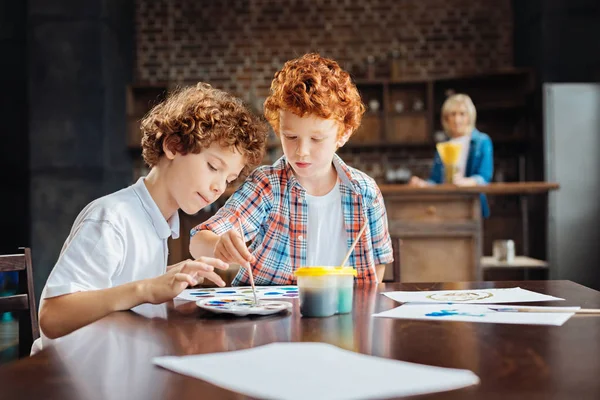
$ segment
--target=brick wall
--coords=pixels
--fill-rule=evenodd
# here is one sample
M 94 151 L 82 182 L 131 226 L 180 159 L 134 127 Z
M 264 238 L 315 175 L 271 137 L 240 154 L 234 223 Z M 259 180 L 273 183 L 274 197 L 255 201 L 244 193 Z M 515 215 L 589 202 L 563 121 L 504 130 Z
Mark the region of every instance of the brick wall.
M 401 76 L 408 78 L 422 78 L 479 73 L 513 66 L 512 36 L 513 30 L 511 0 L 290 0 L 214 0 L 208 1 L 186 0 L 136 0 L 136 81 L 146 83 L 189 84 L 201 80 L 232 92 L 256 105 L 266 96 L 273 74 L 287 60 L 309 51 L 317 51 L 326 56 L 334 58 L 356 78 L 365 77 L 368 56 L 374 57 L 377 77 L 389 77 L 392 54 L 399 54 Z

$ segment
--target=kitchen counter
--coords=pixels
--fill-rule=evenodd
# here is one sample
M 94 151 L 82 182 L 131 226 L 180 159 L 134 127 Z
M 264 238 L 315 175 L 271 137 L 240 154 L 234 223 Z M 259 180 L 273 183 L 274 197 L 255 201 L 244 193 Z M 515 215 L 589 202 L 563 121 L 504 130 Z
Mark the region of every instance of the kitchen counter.
M 379 186 L 382 192 L 386 206 L 390 233 L 393 243 L 395 258 L 392 268 L 386 269 L 386 278 L 404 282 L 474 281 L 482 279 L 481 263 L 483 234 L 480 200 L 480 192 L 489 196 L 504 195 L 521 195 L 544 194 L 560 188 L 557 183 L 537 182 L 513 182 L 511 183 L 493 183 L 483 186 L 463 187 L 447 184 L 420 187 L 398 184 L 384 184 Z
M 433 185 L 424 187 L 417 187 L 404 184 L 383 184 L 379 185 L 383 195 L 406 194 L 448 194 L 471 193 L 482 193 L 492 195 L 536 194 L 544 193 L 553 190 L 559 189 L 559 184 L 546 182 L 508 182 L 506 183 L 491 183 L 488 185 L 482 185 L 467 187 L 461 187 L 450 184 Z

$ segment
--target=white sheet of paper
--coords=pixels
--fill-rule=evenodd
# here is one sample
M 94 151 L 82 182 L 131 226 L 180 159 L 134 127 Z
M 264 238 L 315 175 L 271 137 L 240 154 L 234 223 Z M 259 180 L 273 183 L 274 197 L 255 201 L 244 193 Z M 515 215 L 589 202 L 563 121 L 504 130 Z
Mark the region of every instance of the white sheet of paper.
M 171 356 L 154 358 L 152 363 L 176 372 L 201 379 L 226 389 L 259 398 L 291 400 L 342 399 L 348 400 L 417 395 L 457 389 L 480 383 L 478 378 L 472 371 L 435 367 L 364 355 L 341 349 L 330 344 L 305 342 L 301 343 L 275 343 L 245 350 L 178 357 Z M 283 367 L 280 360 L 288 360 Z
M 581 307 L 561 307 L 566 313 L 503 312 L 495 311 L 483 305 L 443 304 L 404 304 L 404 305 L 379 313 L 372 315 L 375 317 L 384 317 L 402 319 L 410 319 L 444 321 L 456 321 L 490 323 L 517 324 L 548 325 L 559 326 L 563 325 L 570 317 L 574 315 L 571 311 L 579 309 Z M 510 308 L 520 308 L 526 306 L 510 306 Z M 552 307 L 553 310 L 558 307 Z
M 247 287 L 242 287 L 205 288 L 186 289 L 179 294 L 174 300 L 189 301 L 196 301 L 205 298 L 209 298 L 209 296 L 197 296 L 192 293 L 211 293 L 211 297 L 241 295 L 252 297 L 251 287 Z M 298 291 L 297 286 L 256 286 L 257 296 L 258 299 L 268 298 L 273 299 L 279 298 L 283 299 L 288 298 L 298 298 Z
M 564 299 L 551 296 L 523 289 L 519 287 L 513 288 L 503 288 L 460 290 L 434 291 L 402 291 L 384 292 L 383 294 L 392 299 L 398 302 L 405 303 L 444 303 L 473 304 L 488 304 L 505 303 L 528 302 L 555 301 Z

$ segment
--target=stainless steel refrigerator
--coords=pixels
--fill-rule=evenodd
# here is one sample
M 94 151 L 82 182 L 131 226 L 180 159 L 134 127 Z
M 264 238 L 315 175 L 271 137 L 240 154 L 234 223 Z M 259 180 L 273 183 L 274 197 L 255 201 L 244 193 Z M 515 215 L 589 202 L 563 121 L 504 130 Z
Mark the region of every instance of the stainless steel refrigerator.
M 549 194 L 548 244 L 548 257 L 551 279 L 567 279 L 600 290 L 600 85 L 581 83 L 544 84 L 545 177 L 547 181 L 560 183 L 560 189 Z

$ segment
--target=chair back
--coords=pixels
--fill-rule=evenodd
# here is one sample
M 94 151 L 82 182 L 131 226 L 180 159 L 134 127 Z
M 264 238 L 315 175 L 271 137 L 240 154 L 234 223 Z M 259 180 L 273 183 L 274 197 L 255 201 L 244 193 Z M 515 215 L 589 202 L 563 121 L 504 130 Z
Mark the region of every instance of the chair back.
M 0 272 L 18 272 L 18 291 L 16 295 L 0 297 L 0 313 L 7 312 L 11 312 L 17 315 L 19 326 L 19 357 L 24 357 L 29 355 L 33 341 L 40 337 L 33 281 L 31 254 L 30 248 L 24 248 L 24 254 L 0 255 Z

